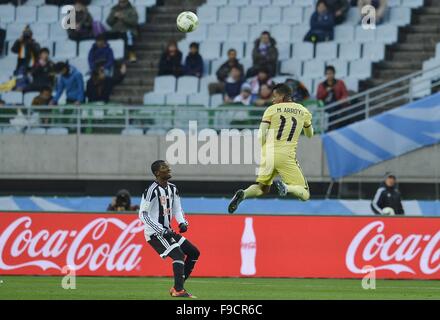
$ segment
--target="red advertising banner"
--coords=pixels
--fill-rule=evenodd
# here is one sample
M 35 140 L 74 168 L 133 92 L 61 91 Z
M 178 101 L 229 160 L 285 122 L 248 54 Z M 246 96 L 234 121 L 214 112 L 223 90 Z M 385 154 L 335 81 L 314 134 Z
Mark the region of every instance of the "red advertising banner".
M 257 216 L 188 215 L 190 227 L 185 236 L 200 249 L 201 255 L 193 275 L 201 276 L 235 277 L 240 276 L 271 277 L 361 278 L 368 269 L 374 268 L 377 278 L 426 279 L 440 279 L 440 218 L 392 217 Z M 64 267 L 75 268 L 77 275 L 112 276 L 162 276 L 171 275 L 172 269 L 170 261 L 161 259 L 153 249 L 145 242 L 142 222 L 134 215 L 69 213 L 23 213 L 0 213 L 0 274 L 61 275 Z

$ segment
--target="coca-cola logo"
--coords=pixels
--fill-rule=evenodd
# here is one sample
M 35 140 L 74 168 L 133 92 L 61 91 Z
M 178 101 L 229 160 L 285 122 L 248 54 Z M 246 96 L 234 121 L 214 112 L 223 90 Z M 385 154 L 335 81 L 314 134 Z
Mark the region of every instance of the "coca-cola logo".
M 32 217 L 25 216 L 15 220 L 8 226 L 4 230 L 0 237 L 0 270 L 11 270 L 34 266 L 43 270 L 54 269 L 61 271 L 64 265 L 69 265 L 70 269 L 79 270 L 86 268 L 92 272 L 104 266 L 107 271 L 132 271 L 141 261 L 140 252 L 143 245 L 131 243 L 137 233 L 143 231 L 142 223 L 137 219 L 128 224 L 116 218 L 99 218 L 92 220 L 80 230 L 57 230 L 53 232 L 43 229 L 37 231 L 32 229 Z M 117 239 L 111 241 L 103 239 L 110 228 L 116 228 Z M 60 264 L 60 257 L 65 256 L 65 261 Z
M 415 269 L 417 264 L 421 273 L 428 275 L 434 274 L 440 270 L 440 229 L 434 234 L 409 234 L 405 236 L 399 233 L 394 233 L 390 235 L 385 235 L 385 223 L 382 221 L 375 221 L 370 223 L 360 230 L 353 239 L 348 248 L 346 254 L 346 266 L 352 272 L 357 274 L 369 272 L 369 270 L 362 269 L 363 266 L 355 263 L 361 261 L 367 265 L 372 265 L 376 271 L 381 270 L 388 270 L 393 271 L 396 275 L 406 271 L 411 274 L 417 274 Z

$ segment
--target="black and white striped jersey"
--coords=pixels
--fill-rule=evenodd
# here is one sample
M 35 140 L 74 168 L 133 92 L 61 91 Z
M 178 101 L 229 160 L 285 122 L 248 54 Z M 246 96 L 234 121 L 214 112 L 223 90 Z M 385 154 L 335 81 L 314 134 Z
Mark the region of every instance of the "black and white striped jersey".
M 153 182 L 147 190 L 143 193 L 139 211 L 139 217 L 145 225 L 145 234 L 149 236 L 155 234 L 159 234 L 165 229 L 170 228 L 171 222 L 174 216 L 178 223 L 187 223 L 184 216 L 178 191 L 175 185 L 169 182 L 166 187 L 160 186 L 157 182 Z

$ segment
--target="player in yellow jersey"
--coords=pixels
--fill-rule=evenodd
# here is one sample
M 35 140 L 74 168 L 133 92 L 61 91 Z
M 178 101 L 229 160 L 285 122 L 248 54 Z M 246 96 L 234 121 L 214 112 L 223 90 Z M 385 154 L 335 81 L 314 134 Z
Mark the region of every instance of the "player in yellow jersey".
M 261 162 L 256 183 L 243 190 L 238 190 L 231 201 L 228 208 L 229 213 L 235 212 L 240 202 L 247 198 L 258 197 L 268 193 L 275 177 L 279 175 L 281 180 L 274 181 L 280 196 L 285 196 L 289 193 L 301 200 L 306 201 L 310 198 L 309 188 L 296 158 L 296 150 L 300 134 L 304 129 L 304 134 L 309 138 L 313 137 L 312 117 L 311 113 L 303 106 L 292 101 L 292 92 L 290 87 L 284 84 L 278 84 L 273 88 L 272 99 L 273 105 L 267 108 L 263 116 L 259 130 L 259 139 L 262 147 L 261 154 Z

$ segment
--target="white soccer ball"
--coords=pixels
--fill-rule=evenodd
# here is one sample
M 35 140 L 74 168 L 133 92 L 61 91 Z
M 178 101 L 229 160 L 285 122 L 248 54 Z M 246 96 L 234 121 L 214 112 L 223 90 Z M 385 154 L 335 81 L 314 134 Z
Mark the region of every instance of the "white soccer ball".
M 395 215 L 394 209 L 390 207 L 386 207 L 382 209 L 382 214 L 385 215 Z
M 185 33 L 194 31 L 198 28 L 199 22 L 198 18 L 196 14 L 190 11 L 185 11 L 181 13 L 178 16 L 176 21 L 178 30 Z

